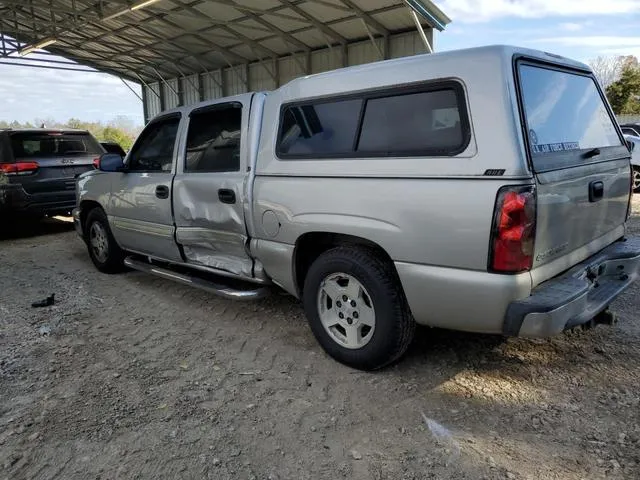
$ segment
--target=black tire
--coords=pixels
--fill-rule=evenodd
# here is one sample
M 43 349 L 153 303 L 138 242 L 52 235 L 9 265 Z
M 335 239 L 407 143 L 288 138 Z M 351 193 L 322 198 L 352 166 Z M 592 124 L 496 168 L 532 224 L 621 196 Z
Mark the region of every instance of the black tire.
M 110 274 L 118 273 L 124 270 L 124 263 L 125 253 L 117 244 L 110 229 L 107 217 L 104 211 L 100 208 L 94 208 L 88 214 L 84 225 L 85 241 L 87 245 L 90 258 L 99 271 Z M 92 228 L 95 223 L 106 233 L 106 255 L 102 258 L 93 247 L 91 239 L 92 232 Z
M 378 256 L 374 251 L 366 248 L 346 246 L 334 248 L 324 253 L 317 258 L 309 269 L 304 283 L 303 296 L 304 309 L 314 335 L 325 351 L 336 360 L 346 365 L 362 370 L 376 370 L 389 365 L 399 359 L 406 351 L 412 341 L 415 330 L 415 322 L 412 317 L 398 277 L 392 265 Z M 370 340 L 364 346 L 354 349 L 346 348 L 337 342 L 323 326 L 320 316 L 318 299 L 323 280 L 335 273 L 343 273 L 354 277 L 368 292 L 375 314 L 375 328 Z
M 640 167 L 636 166 L 633 166 L 632 174 L 633 176 L 633 185 L 632 189 L 633 193 L 640 193 Z

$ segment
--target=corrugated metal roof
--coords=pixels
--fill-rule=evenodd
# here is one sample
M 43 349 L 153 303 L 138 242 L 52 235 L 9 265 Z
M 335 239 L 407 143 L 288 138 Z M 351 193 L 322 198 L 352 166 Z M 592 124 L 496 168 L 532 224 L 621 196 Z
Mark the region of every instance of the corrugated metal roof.
M 416 28 L 408 6 L 421 13 L 424 26 L 440 30 L 451 20 L 429 0 L 103 0 L 99 2 L 95 0 L 0 0 L 0 32 L 20 42 L 14 49 L 37 44 L 48 39 L 56 39 L 46 50 L 85 65 L 130 79 L 152 81 L 160 76 L 173 77 L 311 51 L 329 46 L 338 46 L 373 37 L 382 37 Z M 0 54 L 6 54 L 13 46 L 9 43 Z

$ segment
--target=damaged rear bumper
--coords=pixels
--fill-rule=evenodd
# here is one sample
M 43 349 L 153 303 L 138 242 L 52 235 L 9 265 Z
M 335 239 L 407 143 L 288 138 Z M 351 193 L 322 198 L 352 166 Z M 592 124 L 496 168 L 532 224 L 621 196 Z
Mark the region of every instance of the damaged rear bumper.
M 573 268 L 565 274 L 548 281 L 535 288 L 530 297 L 510 303 L 505 316 L 503 333 L 510 336 L 539 337 L 548 337 L 559 333 L 567 329 L 587 323 L 608 307 L 610 303 L 635 281 L 640 274 L 640 238 L 631 238 L 616 242 Z

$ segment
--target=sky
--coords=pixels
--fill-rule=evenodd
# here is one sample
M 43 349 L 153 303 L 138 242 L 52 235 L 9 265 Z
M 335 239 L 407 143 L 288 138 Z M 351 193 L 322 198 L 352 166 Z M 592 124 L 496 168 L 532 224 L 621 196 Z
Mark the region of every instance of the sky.
M 36 118 L 63 121 L 74 118 L 86 121 L 101 121 L 106 123 L 118 117 L 125 117 L 136 125 L 143 125 L 143 117 L 142 102 L 122 82 L 118 77 L 100 73 L 85 73 L 15 66 L 0 65 L 0 120 L 26 122 L 33 122 Z M 140 87 L 134 83 L 129 84 L 140 94 Z
M 440 51 L 498 43 L 515 45 L 548 51 L 585 62 L 597 56 L 630 55 L 640 56 L 640 0 L 436 0 L 435 2 L 453 21 L 444 32 L 436 35 L 435 48 Z M 47 70 L 23 67 L 0 65 L 0 120 L 32 121 L 36 118 L 51 118 L 62 121 L 74 117 L 82 120 L 107 122 L 122 115 L 139 126 L 144 122 L 141 102 L 118 78 L 105 74 Z
M 640 0 L 437 0 L 434 2 L 453 20 L 447 29 L 436 37 L 435 44 L 436 50 L 440 51 L 491 44 L 509 44 L 547 51 L 585 62 L 598 56 L 633 55 L 640 57 Z

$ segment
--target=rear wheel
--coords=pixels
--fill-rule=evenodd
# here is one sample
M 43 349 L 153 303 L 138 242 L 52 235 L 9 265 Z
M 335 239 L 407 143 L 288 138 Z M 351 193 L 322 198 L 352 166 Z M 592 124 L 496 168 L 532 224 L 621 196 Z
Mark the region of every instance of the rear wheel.
M 116 273 L 122 271 L 124 268 L 123 262 L 125 257 L 125 253 L 117 244 L 111 232 L 106 215 L 101 208 L 95 208 L 89 212 L 85 225 L 85 236 L 90 257 L 97 269 L 104 273 Z
M 636 193 L 640 193 L 640 167 L 636 166 L 633 166 L 633 192 Z
M 356 247 L 339 247 L 323 253 L 312 265 L 306 277 L 303 293 L 304 308 L 312 330 L 317 340 L 329 355 L 340 362 L 358 369 L 367 370 L 379 369 L 397 360 L 404 354 L 412 340 L 416 324 L 411 316 L 398 278 L 392 266 L 370 250 Z

